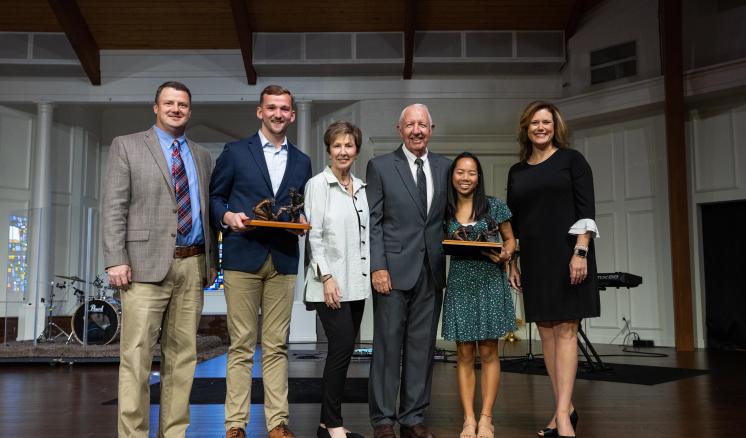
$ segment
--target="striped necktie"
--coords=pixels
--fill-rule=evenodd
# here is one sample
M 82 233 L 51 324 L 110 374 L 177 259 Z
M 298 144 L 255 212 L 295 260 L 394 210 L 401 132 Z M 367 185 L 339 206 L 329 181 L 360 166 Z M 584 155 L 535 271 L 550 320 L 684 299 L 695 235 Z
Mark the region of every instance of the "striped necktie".
M 172 167 L 171 165 L 172 178 L 177 206 L 178 228 L 179 235 L 186 236 L 191 232 L 192 225 L 191 206 L 189 194 L 189 184 L 184 164 L 179 149 L 179 140 L 175 140 L 171 147 L 172 151 Z

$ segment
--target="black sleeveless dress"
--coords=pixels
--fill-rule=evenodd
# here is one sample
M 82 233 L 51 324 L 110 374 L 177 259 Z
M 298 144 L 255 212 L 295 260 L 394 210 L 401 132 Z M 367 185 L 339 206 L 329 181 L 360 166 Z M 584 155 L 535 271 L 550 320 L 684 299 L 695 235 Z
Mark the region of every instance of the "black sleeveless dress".
M 551 157 L 536 165 L 520 162 L 511 167 L 508 176 L 507 203 L 513 214 L 512 223 L 513 230 L 520 243 L 520 263 L 526 321 L 531 322 L 580 319 L 600 316 L 600 299 L 597 286 L 595 252 L 592 240 L 588 255 L 588 275 L 582 283 L 574 286 L 570 284 L 569 264 L 577 236 L 568 233 L 571 226 L 580 219 L 595 219 L 593 180 L 590 166 L 580 152 L 572 149 L 558 149 Z

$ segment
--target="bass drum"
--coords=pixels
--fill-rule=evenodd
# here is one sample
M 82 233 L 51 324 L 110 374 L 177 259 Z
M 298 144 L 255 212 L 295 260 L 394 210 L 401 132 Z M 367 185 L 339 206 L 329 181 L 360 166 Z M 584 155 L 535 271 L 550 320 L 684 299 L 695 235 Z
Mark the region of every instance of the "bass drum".
M 114 342 L 118 340 L 121 327 L 121 312 L 119 304 L 115 302 L 98 299 L 91 299 L 86 304 L 82 304 L 77 307 L 72 317 L 71 325 L 74 337 L 82 344 L 83 343 L 85 308 L 88 307 L 88 324 L 87 328 L 88 332 L 87 341 L 89 345 L 105 345 Z

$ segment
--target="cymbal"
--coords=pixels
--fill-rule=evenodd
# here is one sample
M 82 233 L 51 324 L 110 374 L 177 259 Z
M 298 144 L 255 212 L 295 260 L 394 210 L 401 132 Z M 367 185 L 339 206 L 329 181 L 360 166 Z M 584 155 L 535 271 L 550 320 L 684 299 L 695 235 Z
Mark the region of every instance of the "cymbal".
M 86 283 L 86 280 L 85 280 L 73 275 L 74 276 L 66 276 L 57 274 L 56 277 L 73 281 L 74 282 L 81 282 Z

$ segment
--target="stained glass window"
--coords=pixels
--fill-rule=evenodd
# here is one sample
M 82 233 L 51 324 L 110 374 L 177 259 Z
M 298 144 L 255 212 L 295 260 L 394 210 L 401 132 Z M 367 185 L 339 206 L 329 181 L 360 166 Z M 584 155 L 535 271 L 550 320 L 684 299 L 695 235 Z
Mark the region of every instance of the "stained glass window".
M 214 291 L 223 290 L 224 288 L 223 280 L 222 259 L 223 244 L 222 243 L 222 233 L 218 233 L 218 275 L 216 279 L 215 283 L 204 289 L 207 291 Z
M 27 275 L 28 261 L 28 218 L 24 216 L 11 215 L 10 218 L 8 248 L 8 261 L 6 290 L 15 292 L 25 294 L 28 288 L 28 279 Z

